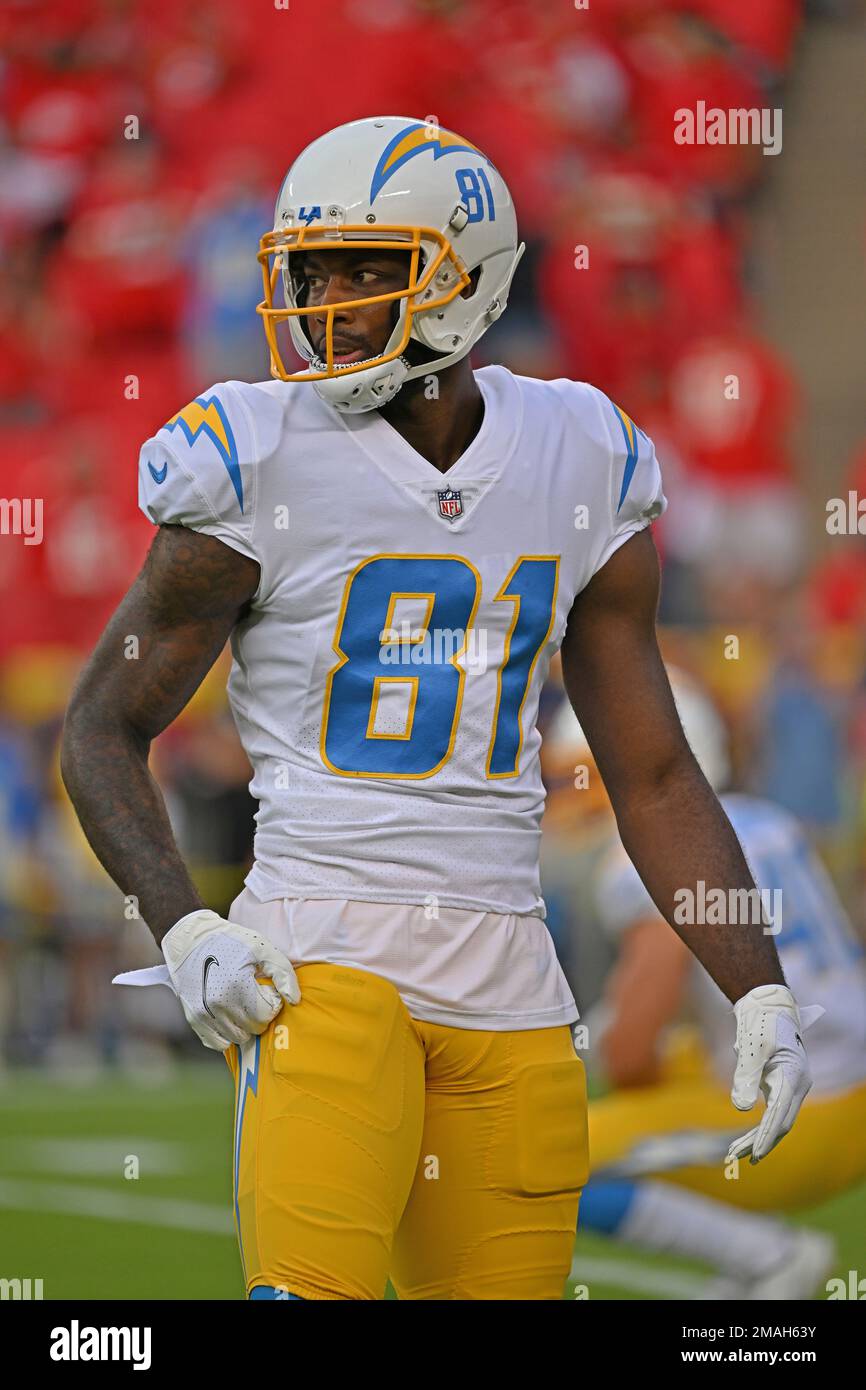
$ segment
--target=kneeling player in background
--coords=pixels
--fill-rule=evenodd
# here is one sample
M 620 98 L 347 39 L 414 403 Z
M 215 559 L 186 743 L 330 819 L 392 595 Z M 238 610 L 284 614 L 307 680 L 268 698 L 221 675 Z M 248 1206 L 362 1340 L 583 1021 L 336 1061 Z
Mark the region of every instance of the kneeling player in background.
M 590 1065 L 614 1090 L 590 1105 L 591 1180 L 582 1197 L 579 1228 L 608 1235 L 628 1244 L 703 1260 L 716 1267 L 722 1277 L 706 1286 L 703 1297 L 793 1300 L 810 1296 L 832 1269 L 833 1240 L 819 1232 L 794 1228 L 767 1214 L 808 1208 L 866 1179 L 866 969 L 863 955 L 830 879 L 796 820 L 776 805 L 744 794 L 726 794 L 721 797 L 769 910 L 782 965 L 792 990 L 826 1009 L 808 1031 L 814 1081 L 796 1128 L 778 1151 L 772 1170 L 723 1161 L 738 1126 L 725 1083 L 730 1071 L 730 1006 L 657 911 L 620 843 L 608 806 L 606 852 L 597 854 L 592 885 L 596 915 L 619 950 L 601 998 L 587 1016 Z M 720 717 L 702 691 L 682 673 L 668 672 L 686 735 L 710 783 L 719 791 L 728 783 L 727 735 Z M 570 708 L 562 706 L 544 743 L 554 782 L 557 768 L 591 763 L 591 754 Z M 686 1011 L 696 1018 L 701 1045 L 684 1046 L 685 1029 L 666 1050 L 670 1025 Z M 595 801 L 598 840 L 598 773 L 590 769 Z M 564 818 L 560 796 L 559 835 Z

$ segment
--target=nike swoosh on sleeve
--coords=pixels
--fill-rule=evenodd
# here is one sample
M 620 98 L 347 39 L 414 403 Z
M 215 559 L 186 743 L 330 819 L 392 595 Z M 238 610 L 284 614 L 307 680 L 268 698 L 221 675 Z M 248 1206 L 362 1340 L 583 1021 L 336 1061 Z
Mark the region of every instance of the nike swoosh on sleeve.
M 154 480 L 158 485 L 163 483 L 166 478 L 168 465 L 166 461 L 160 470 L 156 469 L 151 462 L 148 462 L 148 468 L 151 475 Z

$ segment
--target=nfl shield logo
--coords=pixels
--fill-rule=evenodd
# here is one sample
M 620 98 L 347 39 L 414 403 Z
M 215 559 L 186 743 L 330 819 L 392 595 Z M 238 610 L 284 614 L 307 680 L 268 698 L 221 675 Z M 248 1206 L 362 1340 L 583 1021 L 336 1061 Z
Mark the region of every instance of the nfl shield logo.
M 439 510 L 440 515 L 451 522 L 461 516 L 463 512 L 462 496 L 460 490 L 447 489 L 437 493 Z

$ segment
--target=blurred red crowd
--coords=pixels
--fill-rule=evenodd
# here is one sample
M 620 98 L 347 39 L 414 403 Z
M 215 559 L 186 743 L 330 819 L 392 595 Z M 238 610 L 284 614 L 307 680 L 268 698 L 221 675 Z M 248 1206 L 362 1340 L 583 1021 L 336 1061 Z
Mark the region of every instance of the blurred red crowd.
M 755 145 L 676 145 L 672 113 L 702 100 L 722 108 L 771 106 L 790 59 L 802 16 L 799 0 L 732 6 L 724 0 L 608 0 L 582 8 L 571 0 L 375 0 L 291 0 L 182 6 L 167 0 L 69 0 L 64 5 L 16 0 L 0 16 L 4 65 L 0 93 L 0 247 L 6 270 L 0 289 L 0 433 L 6 497 L 43 498 L 43 543 L 0 546 L 0 582 L 16 595 L 0 623 L 0 654 L 35 640 L 90 644 L 140 562 L 151 531 L 136 509 L 135 464 L 138 445 L 191 396 L 221 377 L 267 374 L 251 299 L 243 331 L 225 310 L 208 312 L 226 279 L 255 284 L 253 233 L 242 267 L 231 235 L 216 244 L 238 204 L 262 210 L 259 231 L 267 229 L 268 204 L 293 156 L 326 127 L 376 112 L 406 112 L 459 130 L 487 151 L 512 186 L 529 252 L 523 283 L 491 351 L 518 371 L 591 379 L 636 416 L 680 479 L 695 483 L 684 515 L 706 554 L 725 553 L 718 493 L 750 488 L 757 513 L 796 510 L 786 436 L 796 408 L 796 388 L 779 357 L 751 326 L 748 310 L 749 199 L 769 164 Z M 790 539 L 769 537 L 763 561 L 772 577 L 786 578 L 799 559 Z M 737 409 L 719 408 L 718 377 L 738 373 L 742 394 Z M 694 559 L 675 529 L 664 543 L 688 565 Z M 575 269 L 576 248 L 590 247 L 590 268 Z
M 588 379 L 604 389 L 654 438 L 673 504 L 657 530 L 666 566 L 663 619 L 677 627 L 669 656 L 708 680 L 732 724 L 740 780 L 792 809 L 822 838 L 836 873 L 863 899 L 862 825 L 866 819 L 866 685 L 862 631 L 866 631 L 866 552 L 843 541 L 817 571 L 806 570 L 803 507 L 789 437 L 799 421 L 799 384 L 754 322 L 751 289 L 762 271 L 754 237 L 754 201 L 774 163 L 756 145 L 678 145 L 672 137 L 677 109 L 779 107 L 803 17 L 798 0 L 411 0 L 210 0 L 205 6 L 158 0 L 9 0 L 0 12 L 0 521 L 15 520 L 14 501 L 42 499 L 40 543 L 0 533 L 0 944 L 22 940 L 17 1017 L 0 1028 L 29 1061 L 54 1029 L 62 1052 L 71 1032 L 99 1031 L 107 1055 L 125 1032 L 108 965 L 95 969 L 93 951 L 141 951 L 120 919 L 117 894 L 86 852 L 56 773 L 56 735 L 73 671 L 139 567 L 153 532 L 137 508 L 136 462 L 140 443 L 193 396 L 222 378 L 264 378 L 268 360 L 254 308 L 260 287 L 255 254 L 285 170 L 308 141 L 340 122 L 382 113 L 434 119 L 484 148 L 512 188 L 527 249 L 506 315 L 483 340 L 478 356 L 533 375 Z M 224 712 L 222 665 L 156 747 L 156 766 L 179 842 L 208 902 L 226 911 L 250 853 L 249 769 Z M 66 953 L 68 979 L 46 1025 L 44 977 L 32 966 L 41 946 Z M 744 634 L 740 660 L 719 656 L 731 630 Z M 853 462 L 850 485 L 866 495 L 866 454 Z

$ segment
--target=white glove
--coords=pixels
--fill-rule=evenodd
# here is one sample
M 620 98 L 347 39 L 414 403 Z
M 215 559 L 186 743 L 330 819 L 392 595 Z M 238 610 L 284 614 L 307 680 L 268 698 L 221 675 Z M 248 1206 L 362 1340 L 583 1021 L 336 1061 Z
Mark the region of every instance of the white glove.
M 754 988 L 733 1005 L 738 1026 L 735 1047 L 738 1059 L 730 1098 L 738 1110 L 749 1110 L 754 1106 L 760 1089 L 766 1101 L 766 1108 L 760 1123 L 731 1144 L 725 1162 L 751 1155 L 750 1162 L 756 1165 L 789 1132 L 813 1081 L 801 1033 L 826 1011 L 820 1006 L 810 1006 L 800 1009 L 787 987 L 775 984 Z
M 297 1004 L 301 997 L 298 981 L 290 961 L 280 950 L 258 933 L 226 920 L 211 910 L 197 910 L 180 919 L 164 936 L 161 944 L 173 987 L 181 1003 L 187 1021 L 205 1046 L 222 1052 L 233 1043 L 244 1045 L 254 1035 L 262 1034 L 284 1003 Z M 256 975 L 269 977 L 274 985 L 258 983 Z

